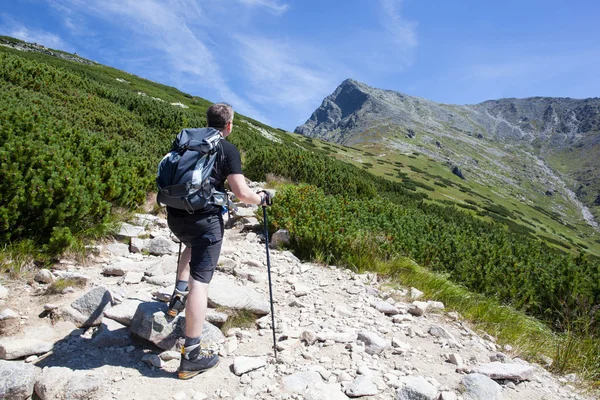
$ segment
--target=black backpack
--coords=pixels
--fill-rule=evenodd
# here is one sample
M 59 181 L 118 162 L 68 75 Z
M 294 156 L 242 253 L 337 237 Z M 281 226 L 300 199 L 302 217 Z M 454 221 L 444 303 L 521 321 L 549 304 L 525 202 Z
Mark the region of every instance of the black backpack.
M 159 163 L 156 181 L 158 188 L 157 202 L 170 207 L 188 211 L 190 214 L 206 208 L 210 205 L 225 206 L 227 202 L 226 194 L 215 189 L 214 180 L 211 176 L 218 153 L 222 136 L 220 132 L 213 128 L 189 128 L 181 131 L 173 142 L 172 149 Z

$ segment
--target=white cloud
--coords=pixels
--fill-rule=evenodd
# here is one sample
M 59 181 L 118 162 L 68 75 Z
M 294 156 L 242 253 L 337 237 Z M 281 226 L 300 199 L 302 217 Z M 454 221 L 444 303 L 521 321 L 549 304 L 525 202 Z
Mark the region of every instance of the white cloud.
M 323 91 L 331 90 L 340 78 L 320 68 L 306 66 L 306 60 L 312 59 L 315 55 L 302 54 L 302 45 L 290 45 L 284 42 L 260 37 L 236 36 L 240 46 L 239 51 L 245 67 L 244 72 L 253 89 L 252 93 L 247 95 L 255 101 L 264 104 L 268 103 L 301 109 L 309 105 L 313 105 L 327 94 Z M 330 64 L 324 60 L 323 64 Z
M 280 15 L 286 12 L 289 8 L 289 4 L 284 4 L 279 2 L 275 0 L 238 0 L 243 4 L 250 6 L 258 6 L 266 8 L 272 13 L 276 15 Z
M 400 10 L 402 0 L 381 0 L 381 3 L 384 14 L 382 22 L 387 34 L 390 36 L 390 40 L 398 50 L 406 50 L 414 48 L 418 45 L 417 35 L 416 32 L 417 22 L 405 20 L 401 15 Z
M 210 19 L 194 0 L 184 0 L 171 4 L 158 0 L 106 0 L 99 5 L 80 0 L 69 0 L 61 4 L 68 6 L 71 14 L 84 13 L 90 16 L 100 17 L 111 23 L 129 28 L 135 36 L 131 37 L 130 48 L 153 48 L 161 54 L 167 63 L 161 67 L 170 69 L 170 74 L 179 74 L 186 83 L 193 82 L 194 86 L 210 87 L 219 96 L 218 100 L 226 100 L 242 113 L 264 121 L 268 121 L 255 107 L 235 93 L 228 85 L 218 61 L 208 45 L 211 41 L 210 30 L 205 27 L 210 24 Z M 161 56 L 155 56 L 154 60 L 160 63 Z M 148 66 L 150 71 L 155 66 Z

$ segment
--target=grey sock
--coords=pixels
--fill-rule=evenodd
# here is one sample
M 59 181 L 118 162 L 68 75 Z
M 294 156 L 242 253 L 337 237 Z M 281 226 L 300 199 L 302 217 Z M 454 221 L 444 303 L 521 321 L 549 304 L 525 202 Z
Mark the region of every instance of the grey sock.
M 177 280 L 176 285 L 176 290 L 180 291 L 181 292 L 187 291 L 188 287 L 188 282 L 183 280 Z
M 185 338 L 184 347 L 192 346 L 200 343 L 200 337 L 192 338 L 186 336 Z

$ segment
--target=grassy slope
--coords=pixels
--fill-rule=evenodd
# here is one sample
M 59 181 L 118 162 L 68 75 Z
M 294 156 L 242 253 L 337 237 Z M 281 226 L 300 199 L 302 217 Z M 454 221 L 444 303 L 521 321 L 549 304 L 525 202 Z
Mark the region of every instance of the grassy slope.
M 453 202 L 462 205 L 475 203 L 478 210 L 487 205 L 500 205 L 513 213 L 515 222 L 533 229 L 540 236 L 544 236 L 563 243 L 562 248 L 585 249 L 596 255 L 600 255 L 600 235 L 584 221 L 578 208 L 558 193 L 548 196 L 540 178 L 536 179 L 535 174 L 540 174 L 524 158 L 524 149 L 513 149 L 507 152 L 504 143 L 489 141 L 471 144 L 448 137 L 441 140 L 442 150 L 425 135 L 418 132 L 415 139 L 406 139 L 404 129 L 379 133 L 365 133 L 364 141 L 342 151 L 343 146 L 312 140 L 317 148 L 337 149 L 329 153 L 338 158 L 364 168 L 375 174 L 396 181 L 402 181 L 397 172 L 405 173 L 408 178 L 434 188 L 434 192 L 418 187 L 419 191 L 427 192 L 430 198 L 443 203 Z M 473 172 L 462 170 L 467 179 L 463 180 L 452 174 L 448 163 L 428 157 L 423 151 L 442 153 L 449 160 L 455 160 L 458 154 L 471 154 L 471 160 L 465 161 L 473 167 Z M 514 178 L 508 183 L 504 177 L 507 165 L 518 165 L 522 172 L 520 178 L 513 174 Z M 402 150 L 393 150 L 394 143 L 403 143 Z M 485 176 L 476 176 L 477 169 L 485 170 Z M 562 163 L 574 163 L 573 158 L 563 158 Z M 434 183 L 442 183 L 445 187 Z M 528 179 L 529 174 L 534 179 Z

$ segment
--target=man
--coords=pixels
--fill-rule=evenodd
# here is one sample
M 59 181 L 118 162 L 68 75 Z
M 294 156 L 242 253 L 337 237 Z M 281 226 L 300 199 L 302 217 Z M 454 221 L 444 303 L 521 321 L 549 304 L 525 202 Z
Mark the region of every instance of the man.
M 179 379 L 188 379 L 217 365 L 219 360 L 218 355 L 200 348 L 200 340 L 207 309 L 207 293 L 220 253 L 224 229 L 221 206 L 209 205 L 207 208 L 190 214 L 187 210 L 183 210 L 167 207 L 169 227 L 174 234 L 186 246 L 180 257 L 176 287 L 169 306 L 168 315 L 175 316 L 186 307 L 185 341 L 178 373 Z M 231 189 L 238 199 L 247 204 L 270 205 L 271 201 L 269 193 L 265 191 L 254 193 L 247 185 L 242 171 L 240 153 L 234 145 L 225 140 L 220 140 L 219 153 L 211 176 L 216 190 L 225 192 L 224 183 L 226 179 Z M 207 110 L 207 123 L 209 128 L 217 129 L 225 139 L 232 133 L 234 112 L 231 106 L 225 103 L 216 103 Z

